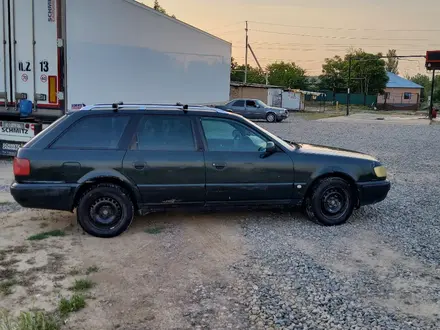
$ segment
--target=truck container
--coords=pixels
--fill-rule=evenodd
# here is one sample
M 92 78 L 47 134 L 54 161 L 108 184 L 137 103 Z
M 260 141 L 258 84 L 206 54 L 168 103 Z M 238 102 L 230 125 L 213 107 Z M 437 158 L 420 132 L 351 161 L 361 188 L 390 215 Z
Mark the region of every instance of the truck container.
M 3 38 L 3 48 L 0 52 L 0 155 L 14 155 L 17 149 L 49 124 L 69 111 L 76 110 L 87 104 L 121 102 L 128 103 L 156 103 L 215 104 L 229 100 L 230 78 L 231 44 L 223 40 L 132 0 L 0 0 L 0 34 Z

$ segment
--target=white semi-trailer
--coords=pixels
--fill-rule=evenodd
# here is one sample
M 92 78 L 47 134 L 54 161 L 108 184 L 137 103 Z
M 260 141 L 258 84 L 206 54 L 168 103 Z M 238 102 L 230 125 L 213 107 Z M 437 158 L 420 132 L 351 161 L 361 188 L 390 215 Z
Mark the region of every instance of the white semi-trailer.
M 214 104 L 229 100 L 231 44 L 205 32 L 156 11 L 138 2 L 131 0 L 0 0 L 0 38 L 3 37 L 3 48 L 0 54 L 0 155 L 14 155 L 17 149 L 29 140 L 43 128 L 70 110 L 76 110 L 87 104 L 120 102 L 129 103 L 157 103 Z

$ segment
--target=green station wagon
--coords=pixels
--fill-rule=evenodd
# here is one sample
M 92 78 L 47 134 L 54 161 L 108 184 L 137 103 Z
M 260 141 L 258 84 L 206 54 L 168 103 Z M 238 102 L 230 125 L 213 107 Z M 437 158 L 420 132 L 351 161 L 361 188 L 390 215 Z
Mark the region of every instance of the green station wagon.
M 114 237 L 124 232 L 130 225 L 135 214 L 143 215 L 153 211 L 176 207 L 193 208 L 214 208 L 234 206 L 302 206 L 307 215 L 317 223 L 328 226 L 339 225 L 347 221 L 355 208 L 384 200 L 390 189 L 386 171 L 380 162 L 369 155 L 341 149 L 286 141 L 265 130 L 242 116 L 217 109 L 198 106 L 166 105 L 134 105 L 117 104 L 86 106 L 79 111 L 68 113 L 31 140 L 17 152 L 13 167 L 15 180 L 11 187 L 12 196 L 22 207 L 71 211 L 76 210 L 78 222 L 87 233 L 99 237 Z

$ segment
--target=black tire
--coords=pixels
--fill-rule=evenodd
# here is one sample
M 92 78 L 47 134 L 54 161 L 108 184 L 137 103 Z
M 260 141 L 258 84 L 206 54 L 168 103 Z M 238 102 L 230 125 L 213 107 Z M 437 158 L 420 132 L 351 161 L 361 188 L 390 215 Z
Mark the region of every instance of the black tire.
M 276 120 L 276 115 L 273 113 L 271 112 L 267 114 L 266 117 L 266 121 L 271 123 L 276 122 L 277 118 Z
M 77 208 L 77 218 L 80 225 L 84 231 L 93 236 L 104 238 L 110 238 L 118 236 L 128 229 L 132 222 L 134 217 L 134 205 L 127 192 L 120 186 L 112 184 L 99 184 L 86 192 L 81 198 Z
M 344 179 L 337 177 L 330 177 L 320 181 L 314 186 L 312 191 L 306 199 L 304 205 L 307 216 L 313 221 L 321 225 L 328 226 L 335 226 L 343 224 L 348 220 L 351 215 L 356 204 L 356 197 L 350 184 Z

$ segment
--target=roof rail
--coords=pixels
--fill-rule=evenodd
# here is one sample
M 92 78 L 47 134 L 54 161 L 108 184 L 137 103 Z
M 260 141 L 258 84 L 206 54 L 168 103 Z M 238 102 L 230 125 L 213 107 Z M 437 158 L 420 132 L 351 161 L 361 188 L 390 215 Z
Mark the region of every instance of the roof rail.
M 117 102 L 119 103 L 114 103 L 110 104 L 102 103 L 90 105 L 85 106 L 80 109 L 83 110 L 111 110 L 118 111 L 123 109 L 128 110 L 146 110 L 151 109 L 151 110 L 160 108 L 161 109 L 181 109 L 185 112 L 191 109 L 197 110 L 208 109 L 212 109 L 211 107 L 202 105 L 190 105 L 178 103 L 128 103 L 126 104 L 122 102 Z

